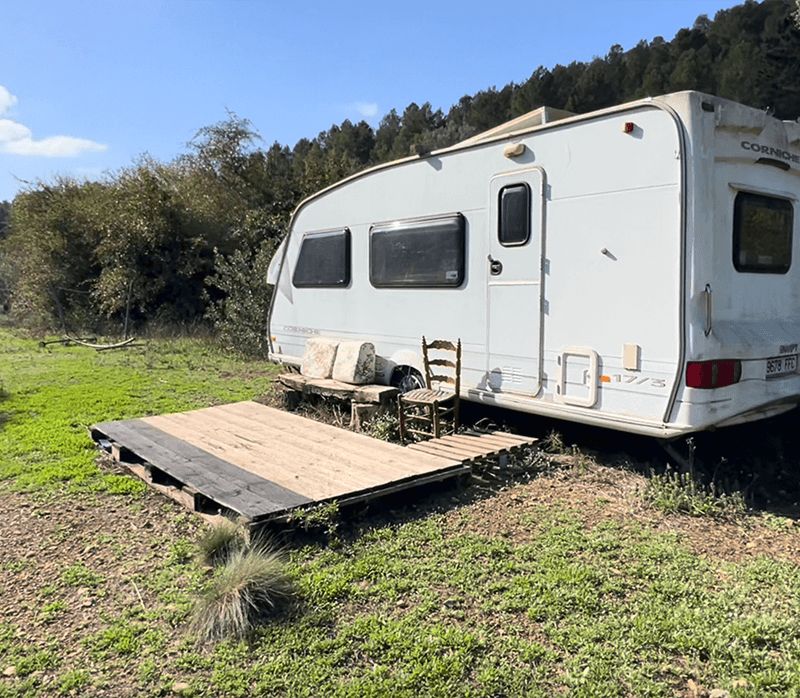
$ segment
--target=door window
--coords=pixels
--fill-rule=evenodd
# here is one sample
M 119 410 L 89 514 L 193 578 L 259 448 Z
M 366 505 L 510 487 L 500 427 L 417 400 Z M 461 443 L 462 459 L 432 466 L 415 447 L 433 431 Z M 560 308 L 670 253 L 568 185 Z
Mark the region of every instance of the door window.
M 503 246 L 513 246 L 524 245 L 530 238 L 530 214 L 531 210 L 530 191 L 528 185 L 523 183 L 507 186 L 502 188 L 499 194 L 498 239 Z

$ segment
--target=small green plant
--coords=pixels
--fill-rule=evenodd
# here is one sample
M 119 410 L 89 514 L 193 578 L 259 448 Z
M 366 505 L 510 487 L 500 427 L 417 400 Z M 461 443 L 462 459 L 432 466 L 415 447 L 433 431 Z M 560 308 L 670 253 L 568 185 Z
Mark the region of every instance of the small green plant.
M 788 529 L 793 525 L 793 521 L 791 519 L 773 514 L 769 512 L 765 512 L 761 514 L 761 519 L 768 529 L 779 531 L 784 531 Z
M 58 691 L 60 695 L 74 694 L 79 689 L 84 687 L 90 683 L 90 677 L 87 671 L 78 669 L 72 669 L 64 674 L 58 681 Z
M 207 587 L 202 593 L 189 627 L 203 641 L 228 638 L 241 639 L 251 636 L 257 626 L 276 609 L 281 601 L 289 597 L 291 593 L 291 585 L 285 569 L 285 560 L 282 553 L 264 542 L 242 550 L 238 550 L 232 554 L 225 565 L 219 568 Z
M 542 442 L 542 449 L 548 453 L 555 454 L 564 454 L 566 451 L 566 446 L 562 435 L 555 430 L 551 430 Z
M 56 600 L 42 607 L 40 614 L 41 620 L 46 623 L 52 622 L 57 616 L 67 610 L 67 605 L 64 601 Z
M 82 561 L 63 569 L 61 576 L 63 583 L 71 586 L 89 588 L 93 588 L 98 586 L 105 580 L 102 576 L 88 569 Z
M 300 526 L 306 530 L 317 528 L 325 528 L 332 533 L 336 530 L 340 514 L 338 502 L 334 501 L 328 503 L 299 508 L 291 512 L 289 522 L 300 524 Z
M 204 564 L 216 566 L 226 563 L 236 552 L 240 551 L 246 546 L 247 538 L 245 529 L 240 525 L 226 519 L 220 524 L 210 527 L 201 537 L 198 541 L 198 547 L 201 560 Z
M 397 414 L 389 411 L 377 415 L 370 421 L 367 427 L 367 433 L 374 438 L 393 443 L 399 442 L 400 438 L 399 425 L 399 418 Z
M 590 464 L 590 458 L 579 450 L 578 446 L 573 445 L 571 449 L 574 462 L 574 467 L 580 475 L 585 475 L 588 473 Z
M 82 643 L 89 651 L 90 655 L 95 659 L 104 659 L 110 651 L 118 655 L 129 655 L 138 652 L 140 648 L 140 637 L 143 627 L 115 620 L 114 624 L 91 637 L 83 639 Z
M 681 513 L 693 516 L 710 516 L 722 518 L 735 518 L 745 513 L 746 505 L 740 492 L 730 494 L 719 493 L 713 483 L 709 486 L 705 486 L 688 473 L 676 473 L 668 472 L 662 475 L 652 474 L 643 492 L 644 499 L 658 509 L 666 513 Z
M 193 555 L 193 546 L 191 542 L 183 538 L 179 538 L 170 545 L 169 560 L 182 565 L 192 559 Z

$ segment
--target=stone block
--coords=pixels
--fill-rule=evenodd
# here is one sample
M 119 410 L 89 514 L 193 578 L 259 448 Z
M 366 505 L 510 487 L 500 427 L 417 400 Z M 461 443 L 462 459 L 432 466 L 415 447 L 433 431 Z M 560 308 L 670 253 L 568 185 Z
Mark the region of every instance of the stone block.
M 364 342 L 354 341 L 352 342 L 343 342 L 339 344 L 332 375 L 334 380 L 359 385 L 374 383 L 375 363 L 375 348 L 371 342 Z
M 335 340 L 323 338 L 309 338 L 306 342 L 301 367 L 301 371 L 302 375 L 313 378 L 331 378 L 337 354 L 339 342 Z

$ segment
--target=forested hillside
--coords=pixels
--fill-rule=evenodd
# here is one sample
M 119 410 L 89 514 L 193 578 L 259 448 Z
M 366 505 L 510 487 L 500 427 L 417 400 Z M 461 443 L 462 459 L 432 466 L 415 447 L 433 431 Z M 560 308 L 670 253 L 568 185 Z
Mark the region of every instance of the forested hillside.
M 277 142 L 267 148 L 248 120 L 232 114 L 217 124 L 201 128 L 182 156 L 166 164 L 146 157 L 96 183 L 62 179 L 37 184 L 14 198 L 10 227 L 6 226 L 7 202 L 0 214 L 0 266 L 0 307 L 10 304 L 13 313 L 34 323 L 78 329 L 94 326 L 119 327 L 127 314 L 133 323 L 210 321 L 226 342 L 257 353 L 261 348 L 269 292 L 265 280 L 266 267 L 296 205 L 306 196 L 360 169 L 407 155 L 414 144 L 436 148 L 450 145 L 543 105 L 583 113 L 646 96 L 694 88 L 772 111 L 781 119 L 800 117 L 800 22 L 795 1 L 786 0 L 748 1 L 713 17 L 700 16 L 691 28 L 682 29 L 670 42 L 659 37 L 624 51 L 618 44 L 590 62 L 536 68 L 525 82 L 465 95 L 445 113 L 428 102 L 385 114 L 376 130 L 363 121 L 355 125 L 348 120 L 290 148 Z

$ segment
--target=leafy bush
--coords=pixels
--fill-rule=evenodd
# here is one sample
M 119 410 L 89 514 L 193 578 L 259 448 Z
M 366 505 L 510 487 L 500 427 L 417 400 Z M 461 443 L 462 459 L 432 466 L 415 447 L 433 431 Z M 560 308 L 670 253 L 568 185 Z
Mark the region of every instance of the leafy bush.
M 235 233 L 235 238 L 240 244 L 230 255 L 215 249 L 214 268 L 215 274 L 207 278 L 209 306 L 206 316 L 214 325 L 223 346 L 256 356 L 265 354 L 266 324 L 272 290 L 267 283 L 267 271 L 282 229 L 280 220 L 264 211 L 252 211 L 243 224 Z
M 367 426 L 367 432 L 374 438 L 394 443 L 400 443 L 399 420 L 398 416 L 395 412 L 387 411 L 379 414 L 372 419 Z

